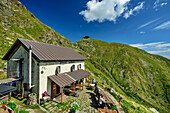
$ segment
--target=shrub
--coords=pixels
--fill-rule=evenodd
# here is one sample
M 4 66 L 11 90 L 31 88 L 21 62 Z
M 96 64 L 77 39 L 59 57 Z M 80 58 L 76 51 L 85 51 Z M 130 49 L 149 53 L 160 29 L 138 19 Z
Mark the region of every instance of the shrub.
M 29 106 L 27 105 L 24 107 L 34 109 L 39 109 L 40 108 L 38 104 L 36 104 L 32 106 L 31 105 Z
M 113 106 L 110 108 L 113 110 L 117 110 L 117 108 Z
M 7 105 L 7 101 L 3 101 L 3 104 Z
M 21 109 L 20 108 L 19 113 L 29 113 L 29 111 L 26 111 Z M 18 108 L 17 108 L 13 111 L 15 111 L 15 113 L 18 113 Z
M 76 102 L 72 104 L 71 106 L 72 108 L 71 107 L 71 112 L 75 112 L 78 111 L 79 107 L 79 106 Z
M 16 108 L 16 104 L 15 103 L 10 101 L 7 105 L 9 107 L 13 110 Z
M 62 105 L 61 104 L 57 104 L 57 106 L 59 109 Z

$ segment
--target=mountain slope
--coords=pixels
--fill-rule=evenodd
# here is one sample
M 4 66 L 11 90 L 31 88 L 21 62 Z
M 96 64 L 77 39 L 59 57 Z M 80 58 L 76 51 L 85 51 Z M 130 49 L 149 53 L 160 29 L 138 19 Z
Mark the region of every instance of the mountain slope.
M 4 67 L 5 62 L 1 60 L 3 56 L 14 42 L 17 38 L 29 39 L 30 40 L 42 42 L 47 43 L 64 46 L 72 46 L 72 42 L 68 39 L 56 32 L 51 28 L 45 25 L 41 22 L 30 12 L 26 9 L 24 5 L 22 5 L 19 1 L 15 0 L 0 0 L 0 63 L 1 61 L 0 67 L 1 71 Z
M 143 50 L 123 44 L 115 43 L 109 43 L 102 41 L 89 38 L 84 38 L 75 43 L 75 46 L 83 51 L 81 53 L 88 58 L 91 63 L 98 69 L 102 71 L 103 74 L 112 80 L 109 84 L 113 84 L 113 86 L 118 85 L 125 94 L 137 100 L 141 103 L 147 104 L 147 105 L 155 107 L 158 111 L 168 112 L 169 99 L 170 95 L 169 91 L 168 90 L 169 85 L 168 82 L 170 79 L 170 60 L 163 57 L 157 55 L 153 55 L 148 53 Z M 100 78 L 102 78 L 100 74 L 99 73 Z M 91 70 L 90 67 L 89 70 Z

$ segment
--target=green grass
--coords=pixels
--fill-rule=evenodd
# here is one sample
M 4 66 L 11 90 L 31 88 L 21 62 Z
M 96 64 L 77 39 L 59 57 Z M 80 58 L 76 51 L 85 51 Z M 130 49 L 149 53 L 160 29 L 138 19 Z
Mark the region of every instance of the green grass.
M 75 46 L 80 49 L 79 52 L 84 55 L 88 57 L 88 61 L 86 61 L 86 67 L 87 71 L 93 73 L 98 81 L 103 82 L 102 80 L 105 80 L 107 85 L 111 87 L 115 87 L 116 91 L 120 93 L 122 95 L 130 97 L 133 100 L 139 104 L 141 104 L 148 107 L 153 107 L 160 111 L 167 112 L 169 95 L 168 90 L 168 82 L 169 78 L 168 78 L 170 67 L 170 60 L 160 56 L 156 56 L 148 53 L 143 50 L 137 48 L 131 47 L 127 45 L 118 43 L 109 43 L 102 41 L 94 39 L 89 38 L 87 39 L 82 39 L 75 43 Z M 153 84 L 152 82 L 148 75 L 146 74 L 150 73 L 153 77 Z M 125 70 L 122 76 L 120 76 L 121 70 Z M 145 66 L 141 60 L 143 60 L 147 65 L 147 67 Z
M 20 108 L 19 113 L 29 113 L 29 111 L 26 111 L 21 109 Z M 17 107 L 14 111 L 14 113 L 18 113 L 18 109 Z
M 38 104 L 32 105 L 26 105 L 25 102 L 27 99 L 25 98 L 24 97 L 21 101 L 13 97 L 11 97 L 12 102 L 13 101 L 18 105 L 20 105 L 26 108 L 35 109 L 40 109 L 39 105 Z
M 37 104 L 33 105 L 24 105 L 24 107 L 32 109 L 40 109 L 39 105 Z

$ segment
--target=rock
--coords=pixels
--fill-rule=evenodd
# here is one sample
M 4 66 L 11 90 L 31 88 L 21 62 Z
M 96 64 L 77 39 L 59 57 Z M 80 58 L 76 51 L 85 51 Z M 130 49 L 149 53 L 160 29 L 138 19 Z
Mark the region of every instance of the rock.
M 155 113 L 160 113 L 154 108 L 147 108 L 150 110 L 154 112 Z
M 147 72 L 147 75 L 150 79 L 152 83 L 154 83 L 153 76 L 151 73 Z
M 148 64 L 142 59 L 140 59 L 140 60 L 145 67 L 148 67 Z
M 113 88 L 111 88 L 110 93 L 115 93 L 115 89 Z
M 125 77 L 124 73 L 125 71 L 126 70 L 122 70 L 122 72 L 121 70 L 119 76 L 122 77 L 126 78 Z

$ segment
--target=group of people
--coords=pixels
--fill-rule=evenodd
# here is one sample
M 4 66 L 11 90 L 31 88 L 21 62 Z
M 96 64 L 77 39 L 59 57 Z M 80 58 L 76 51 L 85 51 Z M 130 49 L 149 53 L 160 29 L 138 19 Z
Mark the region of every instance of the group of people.
M 93 84 L 95 84 L 95 91 L 94 91 L 96 95 L 96 96 L 98 99 L 98 103 L 99 103 L 101 108 L 104 108 L 105 106 L 105 100 L 103 94 L 99 92 L 98 84 L 97 80 L 96 82 L 94 78 L 92 81 Z

